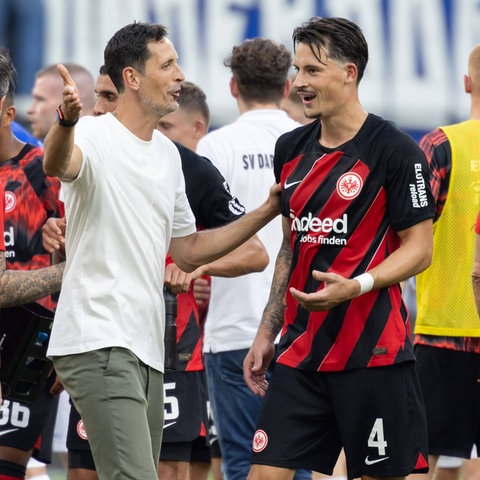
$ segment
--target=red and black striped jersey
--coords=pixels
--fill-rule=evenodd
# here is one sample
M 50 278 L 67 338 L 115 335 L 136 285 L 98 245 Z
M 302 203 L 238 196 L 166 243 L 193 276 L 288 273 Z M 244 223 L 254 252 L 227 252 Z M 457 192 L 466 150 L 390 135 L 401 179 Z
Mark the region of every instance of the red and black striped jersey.
M 288 286 L 310 293 L 323 287 L 312 276 L 312 271 L 332 272 L 350 278 L 374 268 L 400 246 L 400 238 L 396 233 L 434 216 L 434 204 L 428 183 L 426 160 L 424 154 L 414 141 L 391 123 L 371 114 L 353 139 L 334 149 L 324 148 L 319 144 L 320 122 L 315 122 L 283 135 L 277 142 L 274 161 L 276 179 L 282 184 L 282 214 L 290 220 L 292 261 Z M 306 370 L 331 371 L 388 365 L 414 359 L 407 309 L 403 303 L 399 284 L 390 287 L 372 291 L 323 312 L 309 312 L 298 305 L 287 288 L 285 318 L 279 349 L 279 363 Z
M 181 156 L 182 168 L 185 179 L 185 188 L 187 197 L 196 220 L 198 229 L 218 227 L 237 219 L 245 213 L 245 209 L 231 193 L 225 180 L 218 170 L 210 161 L 181 145 L 176 144 Z M 193 294 L 193 290 L 191 287 L 189 293 L 179 294 L 177 298 L 177 371 L 194 371 L 203 370 L 202 351 L 202 332 L 197 304 Z M 166 263 L 172 262 L 171 258 L 167 257 Z
M 42 268 L 51 264 L 50 254 L 43 248 L 41 229 L 47 218 L 52 216 L 58 217 L 63 215 L 63 207 L 59 200 L 60 183 L 58 179 L 45 176 L 42 165 L 43 159 L 43 149 L 26 143 L 20 153 L 15 157 L 0 163 L 0 182 L 4 189 L 5 206 L 4 223 L 4 239 L 6 251 L 5 255 L 7 268 L 17 270 L 28 270 Z M 49 296 L 38 302 L 50 309 L 54 309 L 55 303 Z
M 439 128 L 423 136 L 419 145 L 425 153 L 429 170 L 429 180 L 432 193 L 436 206 L 434 221 L 435 222 L 441 214 L 444 207 L 448 192 L 452 167 L 452 155 L 450 143 L 444 131 Z

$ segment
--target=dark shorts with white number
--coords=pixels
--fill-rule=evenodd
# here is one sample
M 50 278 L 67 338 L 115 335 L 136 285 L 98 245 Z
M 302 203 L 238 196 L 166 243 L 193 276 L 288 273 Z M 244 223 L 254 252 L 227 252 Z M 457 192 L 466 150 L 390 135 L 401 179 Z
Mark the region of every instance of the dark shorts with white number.
M 164 375 L 165 409 L 165 422 L 160 460 L 189 461 L 195 456 L 194 450 L 197 443 L 202 441 L 198 438 L 203 422 L 207 423 L 206 394 L 206 386 L 204 380 L 204 371 L 200 372 L 180 372 L 168 373 Z M 95 466 L 88 441 L 88 437 L 81 418 L 78 412 L 70 401 L 71 408 L 67 438 L 68 460 L 68 468 L 79 468 L 95 470 Z
M 160 460 L 190 461 L 192 452 L 192 443 L 208 425 L 207 402 L 207 397 L 204 371 L 195 371 L 193 372 L 173 372 L 164 374 L 165 409 L 164 426 Z
M 427 472 L 427 429 L 425 412 L 415 364 L 411 362 L 390 366 L 328 373 L 307 372 L 276 364 L 273 373 L 262 408 L 252 446 L 252 463 L 288 468 L 301 468 L 314 470 L 331 475 L 343 445 L 345 449 L 349 479 L 364 475 L 375 476 L 404 476 L 414 472 Z
M 433 455 L 444 455 L 465 458 L 470 458 L 472 448 L 474 444 L 480 449 L 480 354 L 422 345 L 415 345 L 419 375 L 426 407 L 429 439 L 429 453 Z
M 56 375 L 51 375 L 46 385 L 39 393 L 36 399 L 31 403 L 21 403 L 8 399 L 4 399 L 0 407 L 0 446 L 12 447 L 25 451 L 33 450 L 32 456 L 38 460 L 47 463 L 51 463 L 52 451 L 52 446 L 55 422 L 58 405 L 58 398 L 50 395 L 49 390 Z

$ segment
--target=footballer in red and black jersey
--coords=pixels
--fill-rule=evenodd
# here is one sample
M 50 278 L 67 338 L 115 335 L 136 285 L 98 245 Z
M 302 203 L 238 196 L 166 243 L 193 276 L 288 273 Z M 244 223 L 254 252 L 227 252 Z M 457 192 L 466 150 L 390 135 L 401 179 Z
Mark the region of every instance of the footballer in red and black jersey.
M 424 154 L 414 141 L 390 122 L 369 113 L 363 126 L 353 139 L 334 149 L 325 148 L 318 143 L 320 124 L 319 120 L 283 135 L 277 142 L 274 160 L 275 175 L 282 188 L 282 214 L 289 219 L 292 260 L 286 298 L 285 320 L 279 347 L 279 362 L 288 366 L 306 370 L 331 371 L 389 365 L 414 359 L 407 310 L 403 302 L 399 285 L 371 291 L 327 311 L 310 312 L 299 306 L 289 292 L 291 286 L 308 293 L 316 291 L 323 286 L 311 276 L 313 270 L 339 274 L 349 279 L 375 267 L 399 247 L 400 239 L 396 233 L 434 216 L 434 204 L 429 186 L 426 160 Z
M 0 182 L 4 189 L 5 208 L 4 221 L 4 239 L 6 250 L 5 256 L 7 268 L 17 270 L 28 270 L 42 268 L 51 264 L 50 254 L 43 248 L 42 243 L 41 229 L 47 218 L 63 216 L 63 207 L 59 199 L 60 183 L 58 179 L 45 176 L 42 165 L 43 159 L 43 148 L 29 144 L 25 144 L 20 153 L 15 157 L 0 163 Z M 49 309 L 54 309 L 55 303 L 50 296 L 38 301 Z
M 227 183 L 215 166 L 206 158 L 200 156 L 186 147 L 176 143 L 181 156 L 182 168 L 185 179 L 185 188 L 187 197 L 196 220 L 198 229 L 208 229 L 217 227 L 233 221 L 244 215 L 245 209 L 231 193 Z M 191 287 L 189 293 L 178 294 L 177 325 L 177 371 L 194 371 L 203 370 L 202 351 L 202 341 L 198 307 Z M 166 262 L 169 263 L 173 260 L 168 256 Z

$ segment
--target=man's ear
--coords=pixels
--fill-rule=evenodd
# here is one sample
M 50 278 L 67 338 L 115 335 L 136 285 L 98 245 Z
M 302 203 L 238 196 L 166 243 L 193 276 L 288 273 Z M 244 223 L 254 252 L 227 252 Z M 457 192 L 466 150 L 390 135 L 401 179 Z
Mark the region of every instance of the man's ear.
M 234 77 L 231 77 L 230 82 L 230 88 L 231 94 L 236 100 L 239 96 L 239 92 L 237 83 Z
M 15 119 L 16 115 L 16 107 L 13 105 L 7 105 L 12 102 L 10 102 L 5 99 L 1 99 L 0 104 L 0 122 L 2 127 L 6 127 L 10 126 Z
M 194 122 L 194 132 L 195 138 L 199 140 L 201 138 L 206 135 L 208 129 L 203 118 L 197 118 Z
M 138 90 L 139 86 L 139 73 L 135 68 L 131 67 L 125 67 L 122 73 L 125 87 L 134 90 Z
M 467 94 L 470 94 L 472 91 L 472 81 L 470 76 L 466 74 L 465 76 L 464 74 L 464 89 Z
M 355 83 L 357 82 L 358 72 L 357 66 L 353 63 L 346 63 L 345 66 L 345 84 L 350 83 Z
M 286 82 L 285 83 L 284 90 L 282 96 L 282 100 L 287 98 L 289 95 L 292 88 L 292 82 L 290 78 L 287 78 Z
M 2 114 L 2 126 L 6 126 L 11 124 L 15 119 L 16 115 L 16 107 L 13 105 L 6 107 L 4 112 Z

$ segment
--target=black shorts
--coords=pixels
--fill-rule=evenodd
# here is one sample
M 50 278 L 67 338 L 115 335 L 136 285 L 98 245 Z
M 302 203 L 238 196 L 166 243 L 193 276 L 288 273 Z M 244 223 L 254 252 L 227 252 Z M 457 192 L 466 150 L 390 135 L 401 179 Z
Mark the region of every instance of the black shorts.
M 173 372 L 164 374 L 165 414 L 162 444 L 160 455 L 160 460 L 169 461 L 192 461 L 195 454 L 196 443 L 199 438 L 205 444 L 205 437 L 200 437 L 200 433 L 206 433 L 205 427 L 208 423 L 206 383 L 204 370 L 193 372 Z M 198 452 L 199 457 L 205 455 Z
M 340 372 L 324 373 L 300 371 L 280 364 L 276 364 L 262 407 L 252 445 L 252 463 L 298 469 L 309 469 L 331 475 L 342 446 L 345 450 L 349 479 L 366 475 L 376 477 L 405 476 L 413 472 L 427 472 L 427 431 L 425 414 L 420 387 L 414 363 L 410 362 L 392 366 L 362 369 Z
M 206 389 L 205 379 L 203 370 L 198 372 L 176 372 L 164 374 L 165 408 L 165 422 L 160 460 L 181 461 L 190 461 L 196 457 L 204 456 L 204 452 L 196 454 L 194 450 L 197 438 L 207 422 Z M 67 437 L 68 463 L 69 468 L 81 468 L 94 470 L 95 466 L 87 436 L 81 417 L 70 400 L 71 407 Z M 205 442 L 205 437 L 200 438 Z
M 480 354 L 463 352 L 423 345 L 415 345 L 415 351 L 417 358 L 417 368 L 422 387 L 426 409 L 429 439 L 429 453 L 433 455 L 444 455 L 465 458 L 470 458 L 472 448 L 474 444 L 480 452 Z
M 96 470 L 96 469 L 84 424 L 80 416 L 71 399 L 70 400 L 70 410 L 66 444 L 68 452 L 68 468 L 79 468 L 92 470 Z
M 168 443 L 162 443 L 160 458 L 161 461 L 174 461 L 193 462 L 210 463 L 210 448 L 207 443 L 205 437 L 200 436 L 190 442 Z
M 88 441 L 88 437 L 85 429 L 83 421 L 79 413 L 75 407 L 71 399 L 69 399 L 70 406 L 70 410 L 66 443 L 67 449 L 69 451 L 90 451 L 90 446 Z
M 52 451 L 52 446 L 55 422 L 58 405 L 58 396 L 54 397 L 50 395 L 49 390 L 56 375 L 51 375 L 45 386 L 39 393 L 36 399 L 31 403 L 21 403 L 4 398 L 0 408 L 0 446 L 6 446 L 16 448 L 25 451 L 33 450 L 32 456 L 38 460 L 47 463 L 51 463 Z
M 205 436 L 199 436 L 191 443 L 192 447 L 191 452 L 190 462 L 208 463 L 209 464 L 211 460 L 210 450 L 210 446 Z
M 194 372 L 178 372 L 166 373 L 164 376 L 164 392 L 165 412 L 163 436 L 162 443 L 176 443 L 191 442 L 198 437 L 205 428 L 208 423 L 206 385 L 204 379 L 205 371 L 196 371 Z

